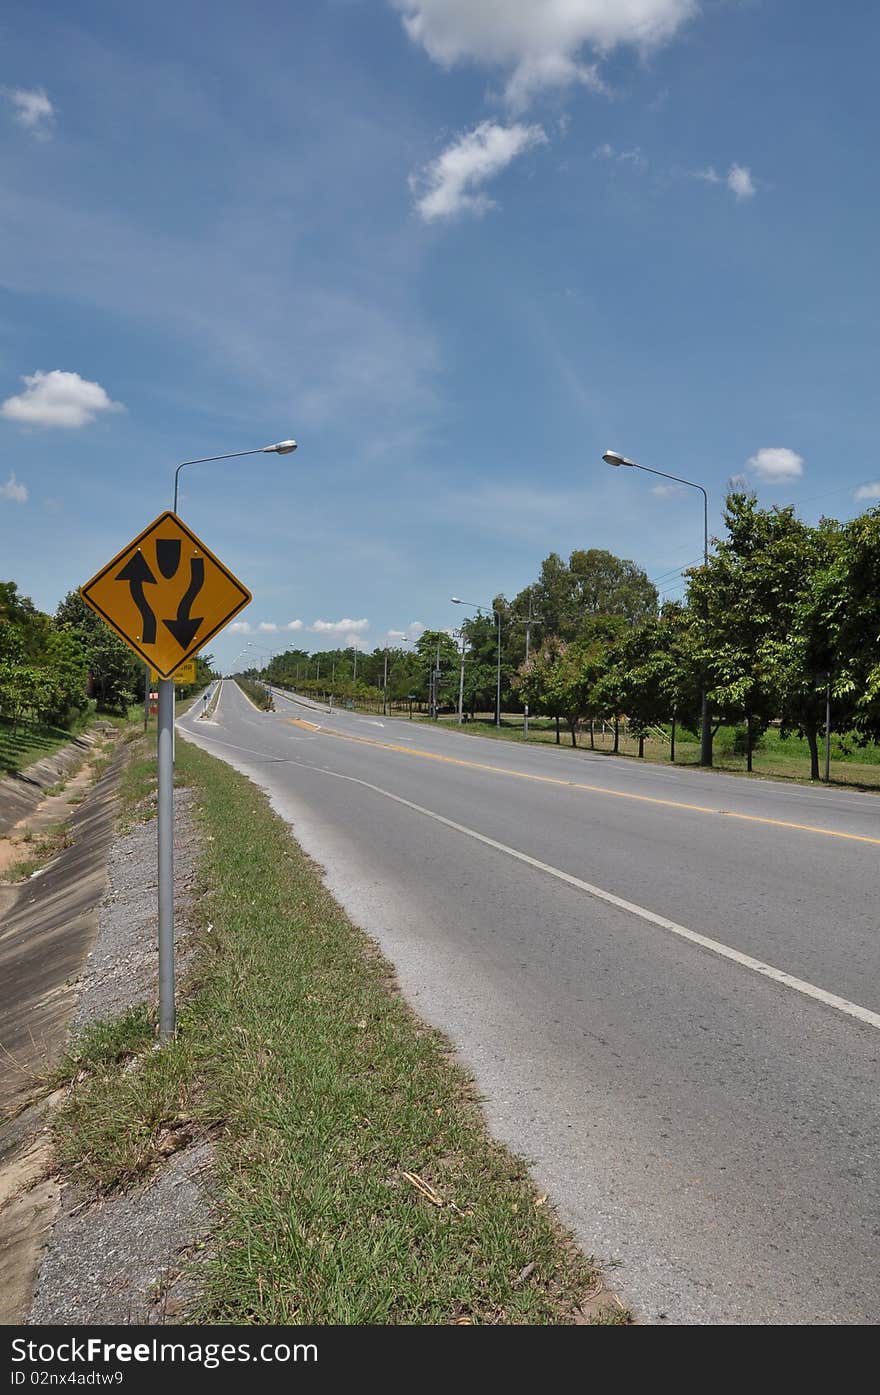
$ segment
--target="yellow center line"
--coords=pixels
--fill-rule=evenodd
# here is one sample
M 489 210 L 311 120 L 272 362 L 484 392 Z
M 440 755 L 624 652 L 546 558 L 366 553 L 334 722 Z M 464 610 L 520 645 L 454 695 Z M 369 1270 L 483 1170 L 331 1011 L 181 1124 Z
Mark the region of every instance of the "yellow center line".
M 286 718 L 292 724 L 343 740 L 410 756 L 535 782 L 637 802 L 811 833 L 880 846 L 880 838 L 835 830 L 822 827 L 650 796 L 515 770 L 426 751 L 334 730 L 300 719 Z

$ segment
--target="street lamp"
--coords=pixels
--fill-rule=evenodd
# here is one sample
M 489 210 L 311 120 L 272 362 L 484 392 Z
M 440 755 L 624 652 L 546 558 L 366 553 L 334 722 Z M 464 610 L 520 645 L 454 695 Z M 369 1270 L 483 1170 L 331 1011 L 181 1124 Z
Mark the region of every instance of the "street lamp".
M 501 613 L 496 610 L 493 602 L 492 608 L 493 616 L 496 622 L 497 636 L 496 698 L 495 721 L 496 727 L 500 728 L 501 702 Z M 470 608 L 476 609 L 479 615 L 490 607 L 464 601 L 460 598 L 454 596 L 449 599 L 455 604 L 462 604 Z
M 608 464 L 616 468 L 623 466 L 640 470 L 699 490 L 703 497 L 704 529 L 704 566 L 708 566 L 708 498 L 706 488 L 695 482 L 645 466 L 627 458 L 617 451 L 609 449 L 605 451 L 602 458 Z M 712 766 L 712 737 L 709 719 L 707 693 L 704 679 L 701 697 L 701 745 L 700 766 Z
M 178 499 L 178 479 L 180 470 L 186 466 L 198 463 L 205 463 L 261 453 L 275 453 L 281 455 L 289 454 L 297 449 L 297 442 L 291 438 L 265 447 L 184 461 L 176 466 L 174 478 L 174 494 L 173 511 L 177 513 Z

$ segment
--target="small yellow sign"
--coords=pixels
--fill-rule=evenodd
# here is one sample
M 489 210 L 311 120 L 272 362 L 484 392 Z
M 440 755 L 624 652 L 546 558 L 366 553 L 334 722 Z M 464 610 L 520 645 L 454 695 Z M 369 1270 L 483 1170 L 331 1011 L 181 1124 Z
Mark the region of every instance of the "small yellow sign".
M 252 600 L 251 594 L 172 511 L 161 515 L 80 589 L 81 597 L 160 678 L 169 678 Z
M 189 659 L 182 664 L 173 672 L 173 681 L 180 686 L 196 683 L 196 659 Z M 159 681 L 160 676 L 156 670 L 151 667 L 150 672 L 150 683 L 154 684 Z

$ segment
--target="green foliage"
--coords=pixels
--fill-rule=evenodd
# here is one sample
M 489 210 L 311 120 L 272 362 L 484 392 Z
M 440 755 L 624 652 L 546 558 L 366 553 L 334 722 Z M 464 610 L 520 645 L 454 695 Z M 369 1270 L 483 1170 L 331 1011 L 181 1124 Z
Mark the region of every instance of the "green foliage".
M 58 629 L 73 636 L 81 646 L 85 656 L 91 690 L 99 710 L 124 714 L 134 701 L 144 696 L 145 667 L 127 647 L 85 603 L 77 591 L 71 591 L 60 604 L 56 613 L 55 622 Z

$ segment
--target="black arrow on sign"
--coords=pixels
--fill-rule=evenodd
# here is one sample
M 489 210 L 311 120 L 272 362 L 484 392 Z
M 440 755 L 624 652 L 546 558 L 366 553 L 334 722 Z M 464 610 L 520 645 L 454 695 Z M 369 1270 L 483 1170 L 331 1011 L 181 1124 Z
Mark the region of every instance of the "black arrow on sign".
M 190 584 L 179 605 L 176 620 L 162 620 L 182 649 L 186 651 L 203 621 L 203 617 L 192 618 L 190 614 L 193 602 L 204 584 L 205 572 L 204 558 L 198 557 L 192 559 L 190 564 L 191 572 Z
M 145 584 L 156 584 L 156 580 L 140 549 L 130 559 L 116 577 L 116 581 L 125 581 L 129 583 L 132 599 L 140 612 L 142 620 L 142 630 L 141 641 L 146 644 L 154 644 L 156 640 L 156 617 L 145 596 L 143 588 Z

